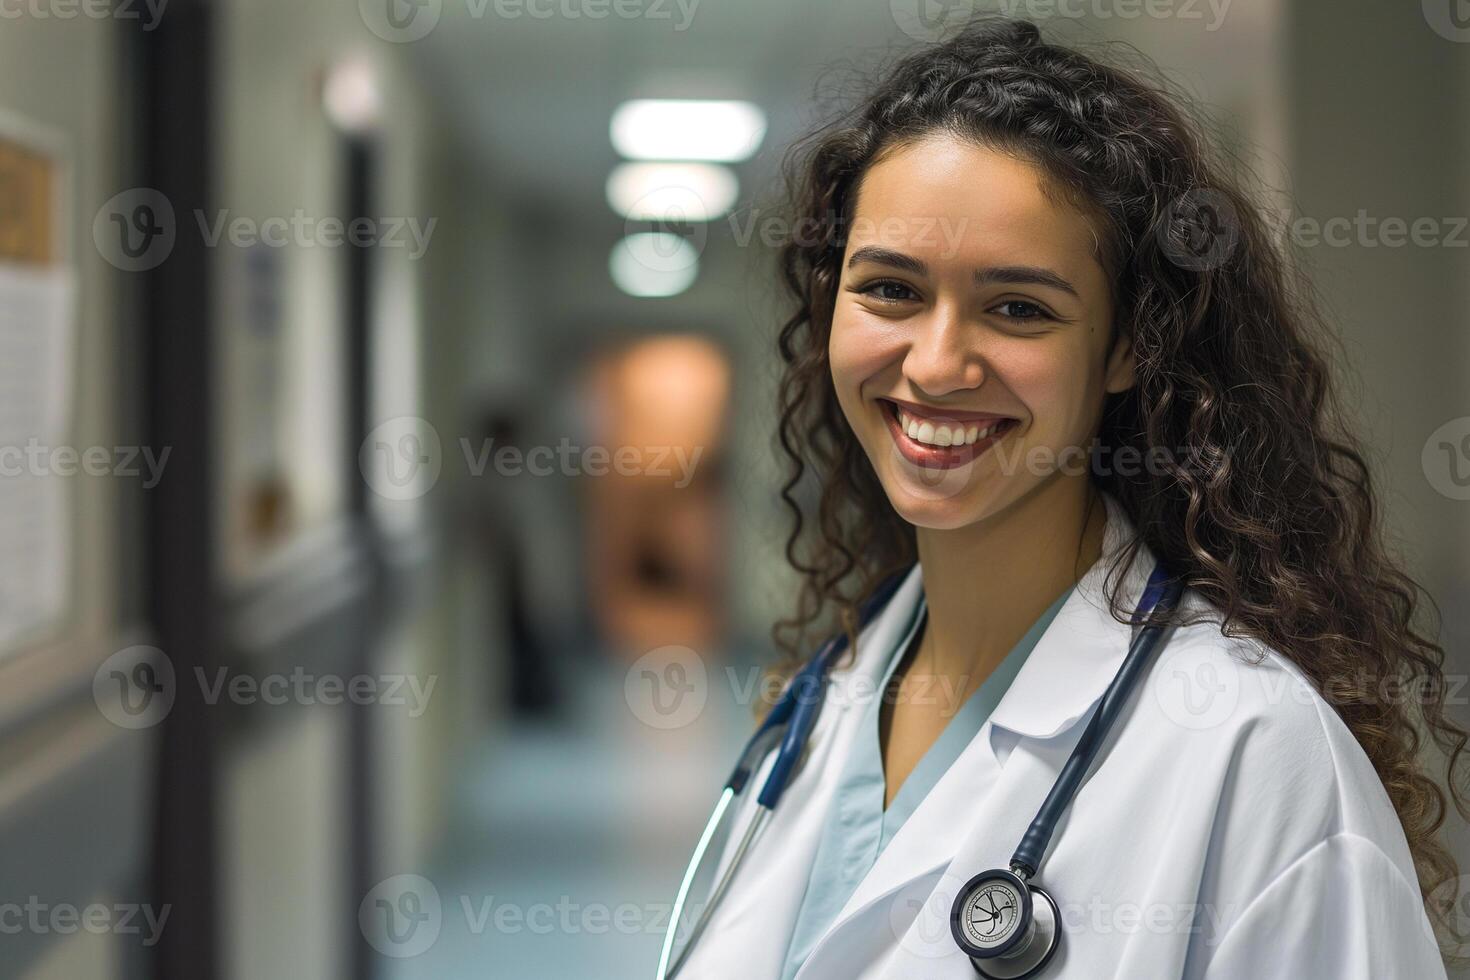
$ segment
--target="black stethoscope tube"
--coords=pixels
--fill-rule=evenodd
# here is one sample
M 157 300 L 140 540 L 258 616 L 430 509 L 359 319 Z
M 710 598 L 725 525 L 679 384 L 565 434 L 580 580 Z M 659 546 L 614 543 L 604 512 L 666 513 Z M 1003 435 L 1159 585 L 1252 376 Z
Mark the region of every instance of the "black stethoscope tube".
M 1149 581 L 1148 589 L 1156 591 L 1157 597 L 1149 608 L 1147 595 L 1141 605 L 1149 622 L 1132 641 L 1124 662 L 1104 693 L 1096 710 L 1041 807 L 1024 835 L 1011 860 L 1011 867 L 1024 871 L 1026 877 L 1035 876 L 1061 817 L 1070 805 L 1099 749 L 1147 667 L 1153 653 L 1169 624 L 1157 621 L 1159 612 L 1166 619 L 1178 603 L 1184 586 L 1178 579 L 1167 579 L 1160 564 Z

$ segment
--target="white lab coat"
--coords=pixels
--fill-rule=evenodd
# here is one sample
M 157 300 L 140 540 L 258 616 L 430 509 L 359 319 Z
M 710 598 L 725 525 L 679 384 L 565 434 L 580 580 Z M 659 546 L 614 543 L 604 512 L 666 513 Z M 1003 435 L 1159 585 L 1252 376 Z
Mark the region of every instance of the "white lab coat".
M 1446 975 L 1422 906 L 1405 837 L 1381 782 L 1349 730 L 1286 658 L 1252 641 L 1224 637 L 1216 623 L 1176 629 L 1114 729 L 1057 832 L 1037 879 L 1062 907 L 1063 945 L 1040 977 L 1056 980 L 1271 980 L 1428 980 Z M 947 919 L 955 893 L 974 873 L 1005 866 L 1125 654 L 1132 632 L 1105 612 L 1101 591 L 1110 556 L 1134 534 L 1128 517 L 1110 496 L 1103 558 L 1084 576 L 1030 655 L 990 719 L 898 832 L 805 961 L 797 980 L 974 980 L 974 969 L 952 940 Z M 917 567 L 860 636 L 855 661 L 835 672 L 804 763 L 738 873 L 681 975 L 692 980 L 778 978 L 830 801 L 868 698 L 921 592 Z M 1124 579 L 1123 602 L 1132 611 L 1154 562 L 1145 546 Z M 731 840 L 739 840 L 772 759 L 767 756 L 733 818 Z M 1182 601 L 1190 612 L 1212 608 L 1189 590 Z

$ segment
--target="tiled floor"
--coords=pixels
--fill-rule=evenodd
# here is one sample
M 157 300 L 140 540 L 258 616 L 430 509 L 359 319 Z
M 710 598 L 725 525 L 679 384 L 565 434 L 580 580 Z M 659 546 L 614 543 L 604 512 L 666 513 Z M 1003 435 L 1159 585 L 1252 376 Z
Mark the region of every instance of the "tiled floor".
M 419 955 L 386 963 L 385 980 L 614 980 L 651 978 L 655 972 L 666 914 L 689 854 L 751 721 L 747 708 L 734 706 L 730 684 L 712 684 L 710 701 L 694 723 L 668 732 L 641 723 L 625 698 L 622 666 L 580 671 L 581 682 L 561 723 L 521 726 L 487 744 L 474 769 L 465 772 L 452 832 L 431 876 L 442 903 L 442 924 L 436 942 Z

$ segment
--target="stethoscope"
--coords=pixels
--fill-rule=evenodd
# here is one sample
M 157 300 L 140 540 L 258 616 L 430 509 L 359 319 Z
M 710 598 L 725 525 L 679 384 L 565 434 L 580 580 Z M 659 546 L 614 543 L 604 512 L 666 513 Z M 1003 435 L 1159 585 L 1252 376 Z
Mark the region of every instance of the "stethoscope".
M 1167 619 L 1179 600 L 1184 586 L 1157 563 L 1130 622 L 1138 629 L 1122 664 L 1006 868 L 984 871 L 969 879 L 958 892 L 950 911 L 951 935 L 982 977 L 992 980 L 1022 980 L 1043 970 L 1062 940 L 1057 902 L 1034 881 L 1057 824 L 1076 794 L 1098 750 L 1144 672 L 1168 626 Z M 796 675 L 743 750 L 695 848 L 677 894 L 661 952 L 656 980 L 666 980 L 679 972 L 749 850 L 787 788 L 815 723 L 833 663 L 846 647 L 846 633 L 831 637 Z M 674 940 L 694 878 L 717 831 L 734 801 L 742 794 L 761 758 L 779 741 L 776 758 L 757 799 L 757 810 L 713 889 L 678 958 L 669 966 Z M 903 578 L 901 572 L 887 579 L 859 608 L 862 627 L 891 598 Z

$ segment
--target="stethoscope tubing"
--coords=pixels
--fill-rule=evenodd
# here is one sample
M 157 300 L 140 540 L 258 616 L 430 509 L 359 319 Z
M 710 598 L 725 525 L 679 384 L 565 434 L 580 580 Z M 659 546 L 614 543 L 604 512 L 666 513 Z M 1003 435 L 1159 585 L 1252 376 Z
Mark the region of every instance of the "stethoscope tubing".
M 1133 620 L 1135 624 L 1148 621 L 1132 640 L 1123 663 L 1103 694 L 1095 711 L 1012 857 L 1010 866 L 1028 878 L 1036 874 L 1060 819 L 1072 802 L 1101 746 L 1147 667 L 1157 646 L 1170 624 L 1159 620 L 1159 613 L 1167 620 L 1179 601 L 1184 586 L 1159 563 L 1152 572 Z
M 704 829 L 684 875 L 672 909 L 660 957 L 657 979 L 664 980 L 677 974 L 699 938 L 737 870 L 784 793 L 816 721 L 832 665 L 847 645 L 846 635 L 841 633 L 829 638 L 786 687 L 782 695 L 745 746 Z M 761 758 L 779 738 L 780 746 L 757 800 L 757 809 L 729 863 L 716 882 L 678 958 L 670 965 L 673 945 L 693 881 L 713 839 L 735 799 L 743 793 Z M 865 627 L 894 594 L 903 577 L 901 572 L 889 576 L 859 608 L 860 628 Z
M 816 721 L 832 665 L 847 645 L 845 633 L 830 638 L 797 674 L 745 746 L 694 851 L 678 891 L 661 952 L 656 980 L 667 980 L 678 973 L 788 785 Z M 1183 582 L 1171 576 L 1161 561 L 1153 568 L 1132 622 L 1143 627 L 1134 637 L 1121 667 L 1099 700 L 1098 706 L 1013 856 L 1011 867 L 1025 879 L 1036 875 L 1060 819 L 1076 795 L 1093 760 L 1169 627 L 1167 620 L 1182 596 Z M 728 864 L 716 882 L 678 958 L 670 965 L 673 945 L 694 878 L 717 831 L 735 800 L 743 793 L 759 762 L 779 738 L 780 746 L 757 800 L 758 806 Z M 898 573 L 886 579 L 862 605 L 859 618 L 862 629 L 895 592 L 903 574 Z

